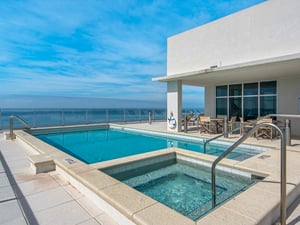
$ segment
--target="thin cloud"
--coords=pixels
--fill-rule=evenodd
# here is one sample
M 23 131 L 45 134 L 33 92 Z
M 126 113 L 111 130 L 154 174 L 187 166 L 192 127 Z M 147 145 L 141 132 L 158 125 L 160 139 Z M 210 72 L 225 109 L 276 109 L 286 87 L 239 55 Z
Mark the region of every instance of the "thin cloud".
M 111 1 L 83 0 L 19 1 L 0 1 L 0 12 L 1 16 L 0 27 L 0 49 L 2 53 L 0 57 L 0 95 L 19 94 L 33 95 L 103 97 L 138 99 L 165 99 L 166 93 L 166 85 L 152 82 L 151 78 L 166 74 L 166 41 L 169 36 L 182 32 L 244 8 L 263 1 L 259 0 L 177 1 L 127 1 L 119 0 Z M 195 91 L 187 92 L 186 98 L 192 99 Z

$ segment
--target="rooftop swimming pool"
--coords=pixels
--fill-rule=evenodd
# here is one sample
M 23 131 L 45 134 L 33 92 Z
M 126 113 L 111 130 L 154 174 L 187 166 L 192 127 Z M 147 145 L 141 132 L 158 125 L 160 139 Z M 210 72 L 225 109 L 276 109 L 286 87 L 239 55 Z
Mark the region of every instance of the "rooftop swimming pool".
M 181 135 L 174 135 L 165 133 L 151 132 L 133 129 L 126 129 L 118 127 L 107 128 L 107 129 L 100 128 L 98 129 L 71 130 L 58 131 L 56 130 L 47 132 L 47 131 L 40 132 L 40 131 L 33 132 L 32 134 L 41 140 L 89 164 L 125 157 L 172 147 L 176 147 L 187 150 L 204 153 L 204 140 L 196 137 L 189 137 Z M 262 152 L 263 148 L 243 146 L 237 149 L 227 156 L 228 158 L 240 161 L 244 160 Z M 218 156 L 228 148 L 230 143 L 218 141 L 207 144 L 206 154 Z
M 187 224 L 192 224 L 211 212 L 213 213 L 226 204 L 231 202 L 229 200 L 243 192 L 267 175 L 255 170 L 249 170 L 244 167 L 239 167 L 239 162 L 270 149 L 264 147 L 249 145 L 241 145 L 227 157 L 234 160 L 226 160 L 217 167 L 216 178 L 216 208 L 212 208 L 211 164 L 214 158 L 207 155 L 199 154 L 204 152 L 203 146 L 206 140 L 200 137 L 180 134 L 144 130 L 114 125 L 92 125 L 90 126 L 80 126 L 32 129 L 29 135 L 25 133 L 20 133 L 20 137 L 26 142 L 32 143 L 41 154 L 32 156 L 33 166 L 36 166 L 36 171 L 44 171 L 42 167 L 53 169 L 53 162 L 58 171 L 76 187 L 77 186 L 89 195 L 96 197 L 99 204 L 103 204 L 108 213 L 118 217 L 118 221 L 127 221 L 126 224 L 131 224 L 130 220 L 147 221 L 150 216 L 159 213 L 163 213 L 165 219 L 175 221 L 191 221 Z M 205 153 L 216 156 L 220 155 L 232 145 L 230 141 L 221 140 L 209 142 Z M 55 147 L 51 147 L 43 142 L 45 142 Z M 55 152 L 55 148 L 62 151 Z M 150 221 L 157 221 L 151 217 Z M 52 155 L 57 158 L 52 160 Z

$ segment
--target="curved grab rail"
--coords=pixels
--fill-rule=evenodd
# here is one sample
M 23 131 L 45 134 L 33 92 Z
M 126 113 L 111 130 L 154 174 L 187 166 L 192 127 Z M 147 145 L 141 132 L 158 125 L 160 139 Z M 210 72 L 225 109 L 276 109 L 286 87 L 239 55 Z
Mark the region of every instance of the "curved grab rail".
M 13 132 L 13 121 L 15 117 L 17 119 L 26 127 L 24 128 L 31 129 L 31 126 L 23 119 L 19 116 L 15 115 L 11 115 L 10 118 L 10 128 L 9 139 L 13 140 L 14 138 L 15 140 L 15 136 Z
M 216 205 L 216 168 L 217 164 L 242 143 L 249 137 L 258 129 L 263 126 L 269 126 L 273 127 L 278 130 L 279 133 L 281 137 L 281 199 L 280 203 L 281 221 L 281 225 L 286 225 L 286 142 L 285 138 L 284 133 L 281 128 L 276 125 L 275 124 L 266 122 L 267 123 L 262 123 L 255 126 L 247 133 L 231 146 L 213 162 L 211 170 L 212 182 L 212 207 L 214 208 Z
M 204 153 L 206 153 L 206 147 L 208 143 L 217 139 L 223 136 L 225 136 L 236 131 L 240 130 L 240 129 L 245 127 L 248 125 L 243 125 L 245 126 L 241 126 L 230 131 L 228 131 L 216 136 L 205 141 L 204 142 Z M 253 124 L 255 124 L 254 122 Z

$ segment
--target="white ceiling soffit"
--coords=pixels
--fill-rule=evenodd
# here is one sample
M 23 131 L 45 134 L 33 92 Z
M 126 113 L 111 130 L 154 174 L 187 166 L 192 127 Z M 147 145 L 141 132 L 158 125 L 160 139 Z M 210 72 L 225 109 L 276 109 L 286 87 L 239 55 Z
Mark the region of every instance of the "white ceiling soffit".
M 300 77 L 300 54 L 286 56 L 250 62 L 227 66 L 206 69 L 198 71 L 191 72 L 180 74 L 171 75 L 163 77 L 153 78 L 154 81 L 166 82 L 170 81 L 181 80 L 184 84 L 196 86 L 205 86 L 218 85 L 232 83 L 236 83 L 256 81 L 272 80 L 285 79 L 289 79 L 293 77 Z

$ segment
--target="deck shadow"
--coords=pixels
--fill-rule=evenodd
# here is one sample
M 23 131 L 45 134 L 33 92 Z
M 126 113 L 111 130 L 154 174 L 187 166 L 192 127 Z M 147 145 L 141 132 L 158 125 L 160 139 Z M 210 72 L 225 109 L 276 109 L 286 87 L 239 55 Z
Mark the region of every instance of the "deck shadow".
M 23 194 L 17 183 L 14 178 L 8 165 L 0 149 L 0 162 L 1 162 L 5 172 L 8 180 L 13 191 L 15 196 L 15 200 L 17 200 L 21 213 L 22 213 L 27 224 L 32 225 L 37 225 L 39 224 L 31 208 Z

